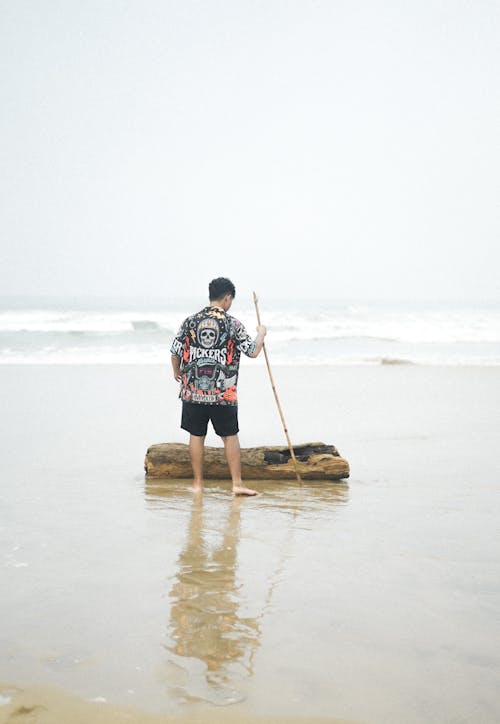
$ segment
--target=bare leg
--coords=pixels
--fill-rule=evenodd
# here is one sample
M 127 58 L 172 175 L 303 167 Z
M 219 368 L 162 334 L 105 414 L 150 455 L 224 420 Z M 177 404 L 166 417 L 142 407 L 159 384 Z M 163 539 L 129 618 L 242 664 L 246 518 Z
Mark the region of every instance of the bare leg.
M 257 491 L 244 487 L 242 483 L 241 474 L 241 455 L 238 434 L 230 436 L 222 437 L 224 444 L 226 457 L 232 480 L 233 489 L 233 493 L 237 495 L 256 495 Z
M 197 436 L 190 434 L 189 448 L 191 463 L 193 471 L 193 489 L 198 492 L 203 491 L 203 474 L 204 448 L 205 436 Z

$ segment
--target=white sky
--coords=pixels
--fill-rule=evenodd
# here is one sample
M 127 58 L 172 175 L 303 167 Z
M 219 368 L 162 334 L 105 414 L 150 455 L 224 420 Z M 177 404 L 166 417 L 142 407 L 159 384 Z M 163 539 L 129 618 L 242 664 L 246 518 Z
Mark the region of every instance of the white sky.
M 243 296 L 256 288 L 262 296 L 287 298 L 500 300 L 498 223 L 499 159 L 499 2 L 482 0 L 253 1 L 1 0 L 0 7 L 1 168 L 1 237 L 0 294 L 190 296 L 216 275 L 230 276 Z

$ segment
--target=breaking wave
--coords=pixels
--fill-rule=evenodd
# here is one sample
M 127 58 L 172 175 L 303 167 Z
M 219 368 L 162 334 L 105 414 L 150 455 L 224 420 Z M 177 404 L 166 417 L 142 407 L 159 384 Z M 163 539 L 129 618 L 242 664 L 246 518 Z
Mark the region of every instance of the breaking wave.
M 460 309 L 443 307 L 427 308 L 392 306 L 318 306 L 311 302 L 295 308 L 284 305 L 267 310 L 261 307 L 262 318 L 268 329 L 266 343 L 275 364 L 362 364 L 392 366 L 412 364 L 500 365 L 500 308 L 496 306 Z M 0 310 L 0 364 L 82 364 L 104 363 L 148 364 L 169 362 L 171 340 L 180 323 L 193 309 L 177 306 L 166 308 L 158 307 L 97 309 L 60 304 L 56 307 L 32 306 L 28 308 L 10 308 L 5 304 Z M 252 307 L 242 308 L 235 305 L 234 314 L 243 322 L 252 336 L 255 332 L 255 311 Z

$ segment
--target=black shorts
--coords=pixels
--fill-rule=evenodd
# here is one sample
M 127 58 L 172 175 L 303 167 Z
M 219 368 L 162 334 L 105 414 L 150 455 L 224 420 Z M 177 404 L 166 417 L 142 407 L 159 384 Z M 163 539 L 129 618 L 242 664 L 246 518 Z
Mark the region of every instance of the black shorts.
M 235 435 L 239 432 L 238 421 L 238 409 L 237 405 L 226 405 L 199 403 L 195 403 L 183 401 L 182 406 L 182 413 L 181 428 L 196 436 L 206 436 L 209 420 L 211 421 L 216 434 L 222 437 Z

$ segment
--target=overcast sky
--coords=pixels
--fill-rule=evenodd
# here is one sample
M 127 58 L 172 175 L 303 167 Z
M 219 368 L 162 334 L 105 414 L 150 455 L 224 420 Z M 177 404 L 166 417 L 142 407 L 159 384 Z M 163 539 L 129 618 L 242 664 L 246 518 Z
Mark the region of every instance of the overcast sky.
M 1 266 L 1 294 L 189 297 L 216 275 L 230 276 L 244 296 L 255 287 L 261 295 L 304 298 L 312 296 L 342 300 L 403 299 L 500 300 L 499 206 L 499 2 L 483 0 L 255 1 L 1 0 L 0 9 Z

